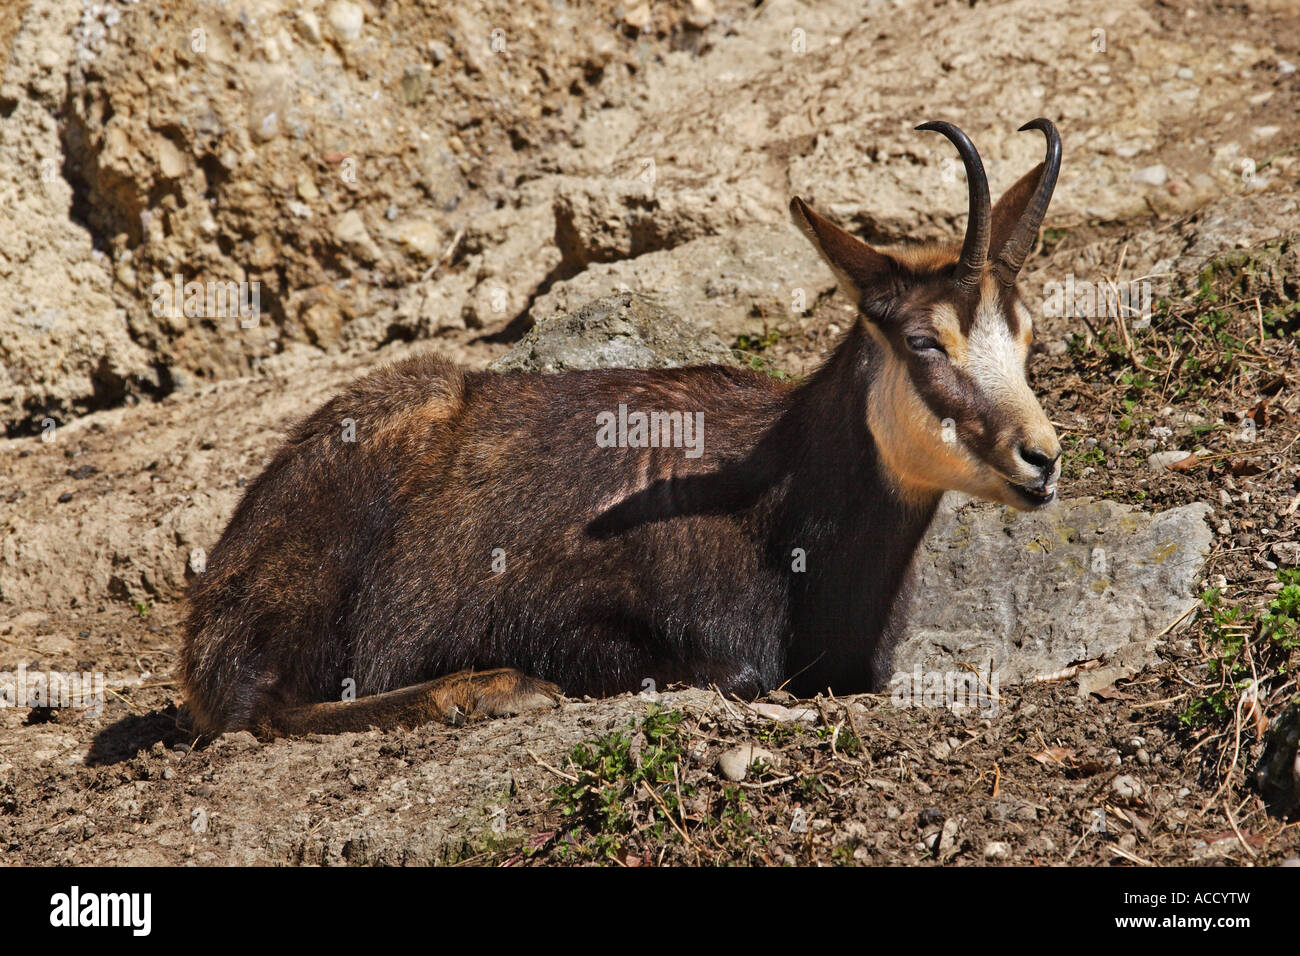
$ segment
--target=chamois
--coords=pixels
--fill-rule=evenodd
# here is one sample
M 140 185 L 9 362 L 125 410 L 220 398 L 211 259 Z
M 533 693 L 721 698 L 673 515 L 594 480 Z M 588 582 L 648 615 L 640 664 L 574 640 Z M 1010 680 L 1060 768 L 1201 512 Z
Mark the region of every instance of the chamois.
M 248 729 L 268 736 L 450 722 L 556 704 L 561 695 L 606 695 L 681 682 L 750 698 L 784 684 L 797 694 L 866 692 L 884 686 L 909 605 L 914 554 L 945 490 L 957 490 L 1022 509 L 1042 508 L 1055 494 L 1061 444 L 1025 379 L 1032 318 L 1015 284 L 1050 202 L 1061 160 L 1060 137 L 1050 120 L 1025 125 L 1046 135 L 1048 156 L 992 206 L 981 158 L 968 137 L 950 123 L 924 123 L 954 144 L 966 168 L 970 209 L 964 241 L 879 251 L 793 199 L 790 212 L 857 306 L 856 321 L 819 370 L 794 386 L 756 372 L 721 366 L 544 374 L 464 372 L 432 354 L 411 358 L 363 377 L 296 426 L 243 498 L 191 591 L 182 664 L 185 702 L 198 730 Z M 612 417 L 659 411 L 705 426 L 691 455 L 664 442 L 597 440 Z

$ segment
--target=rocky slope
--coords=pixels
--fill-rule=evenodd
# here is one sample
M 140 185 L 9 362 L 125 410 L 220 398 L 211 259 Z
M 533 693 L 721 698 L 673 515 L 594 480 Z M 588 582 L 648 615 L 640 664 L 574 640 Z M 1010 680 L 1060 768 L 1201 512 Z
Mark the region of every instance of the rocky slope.
M 243 738 L 192 751 L 176 719 L 173 679 L 182 592 L 286 425 L 374 364 L 433 347 L 474 368 L 729 357 L 802 375 L 834 341 L 849 316 L 829 273 L 785 218 L 793 192 L 875 242 L 957 234 L 966 189 L 946 142 L 911 129 L 928 118 L 957 121 L 981 146 L 995 195 L 1040 159 L 1041 139 L 1014 130 L 1037 114 L 1055 118 L 1065 134 L 1065 164 L 1042 244 L 1023 277 L 1032 296 L 1062 278 L 1148 280 L 1176 299 L 1212 260 L 1256 252 L 1300 231 L 1300 17 L 1284 2 L 1117 5 L 1099 0 L 729 2 L 394 4 L 380 0 L 90 1 L 27 0 L 0 27 L 0 460 L 0 669 L 102 670 L 110 686 L 102 713 L 0 711 L 0 845 L 32 862 L 430 862 L 488 853 L 504 812 L 511 846 L 550 831 L 549 787 L 566 779 L 572 745 L 642 718 L 650 702 L 628 697 L 482 727 L 258 745 Z M 709 695 L 664 695 L 709 745 L 687 763 L 722 794 L 718 758 L 731 744 L 788 742 L 787 769 L 844 757 L 824 733 L 843 719 L 869 744 L 834 799 L 801 803 L 820 821 L 805 846 L 777 842 L 767 861 L 923 859 L 1006 860 L 1063 860 L 1103 796 L 1145 822 L 1123 852 L 1166 861 L 1294 855 L 1296 839 L 1260 822 L 1272 843 L 1236 845 L 1228 817 L 1203 815 L 1212 794 L 1165 698 L 1182 693 L 1170 655 L 1195 655 L 1198 635 L 1169 629 L 1216 573 L 1241 595 L 1258 596 L 1296 530 L 1293 443 L 1271 442 L 1260 476 L 1153 476 L 1148 454 L 1203 438 L 1191 420 L 1236 422 L 1260 397 L 1245 391 L 1192 408 L 1159 402 L 1137 432 L 1115 433 L 1129 395 L 1113 376 L 1081 374 L 1075 319 L 1043 315 L 1035 370 L 1077 465 L 1067 491 L 1121 500 L 1071 502 L 1056 516 L 1006 529 L 999 509 L 965 505 L 946 516 L 927 547 L 930 581 L 961 584 L 959 600 L 921 609 L 906 664 L 1016 663 L 1018 679 L 1106 658 L 1090 679 L 1005 689 L 1013 726 L 983 725 L 979 716 L 906 712 L 868 698 L 784 732 L 773 718 L 737 717 Z M 594 299 L 630 289 L 673 318 L 638 325 L 616 307 L 579 312 Z M 1014 797 L 973 804 L 960 779 L 1014 767 Z M 208 290 L 257 290 L 252 312 L 213 309 Z M 935 806 L 964 822 L 946 846 L 926 846 Z M 1125 803 L 1103 776 L 1149 775 L 1147 795 Z M 795 797 L 775 785 L 767 825 L 785 827 Z M 1293 428 L 1294 396 L 1272 389 L 1275 428 Z M 1296 299 L 1281 264 L 1264 304 Z M 1100 841 L 1072 861 L 1128 860 Z M 1094 568 L 1097 533 L 1106 537 L 1113 575 Z M 202 283 L 197 314 L 185 315 L 185 284 Z M 1057 745 L 1071 758 L 1038 759 Z

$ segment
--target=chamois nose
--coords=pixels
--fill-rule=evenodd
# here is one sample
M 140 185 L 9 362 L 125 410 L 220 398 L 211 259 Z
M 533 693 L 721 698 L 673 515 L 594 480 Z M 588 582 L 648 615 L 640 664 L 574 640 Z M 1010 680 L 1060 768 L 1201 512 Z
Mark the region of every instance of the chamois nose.
M 1059 449 L 1053 454 L 1035 446 L 1024 444 L 1019 444 L 1016 450 L 1019 457 L 1031 467 L 1038 470 L 1042 475 L 1045 482 L 1053 476 L 1060 453 Z

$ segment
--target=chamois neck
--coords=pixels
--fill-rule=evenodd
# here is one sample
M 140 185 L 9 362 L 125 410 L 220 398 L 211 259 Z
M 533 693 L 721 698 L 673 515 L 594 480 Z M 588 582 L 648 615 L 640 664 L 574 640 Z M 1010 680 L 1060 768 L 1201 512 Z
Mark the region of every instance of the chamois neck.
M 882 458 L 868 423 L 868 407 L 872 399 L 872 384 L 883 358 L 876 343 L 859 318 L 825 363 L 793 392 L 788 409 L 772 430 L 782 438 L 777 446 L 788 450 L 787 465 L 794 497 L 799 498 L 801 485 L 809 498 L 843 506 L 849 519 L 866 507 L 873 511 L 881 509 L 906 526 L 917 520 L 925 530 L 943 493 L 905 492 Z
M 791 562 L 802 556 L 805 572 L 793 575 L 790 596 L 791 634 L 786 656 L 792 691 L 811 695 L 832 687 L 847 693 L 880 689 L 886 679 L 893 643 L 901 635 L 908 610 L 913 559 L 939 503 L 941 492 L 919 496 L 903 494 L 882 460 L 866 416 L 874 377 L 883 358 L 868 331 L 858 322 L 825 364 L 793 393 L 788 410 L 772 431 L 782 433 L 773 446 L 786 449 L 771 549 L 776 561 Z

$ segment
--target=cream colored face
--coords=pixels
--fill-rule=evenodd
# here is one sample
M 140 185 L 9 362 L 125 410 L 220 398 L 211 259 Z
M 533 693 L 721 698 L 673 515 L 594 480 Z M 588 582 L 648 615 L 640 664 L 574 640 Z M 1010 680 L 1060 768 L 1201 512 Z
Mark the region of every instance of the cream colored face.
M 880 359 L 868 406 L 868 422 L 885 464 L 903 492 L 924 495 L 952 489 L 1026 510 L 1042 507 L 1053 499 L 1059 474 L 1060 445 L 1054 428 L 1028 385 L 1026 363 L 1032 339 L 1031 315 L 1017 294 L 986 280 L 977 303 L 958 304 L 920 291 L 904 299 L 889 321 L 866 323 L 879 346 Z

